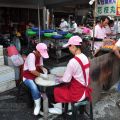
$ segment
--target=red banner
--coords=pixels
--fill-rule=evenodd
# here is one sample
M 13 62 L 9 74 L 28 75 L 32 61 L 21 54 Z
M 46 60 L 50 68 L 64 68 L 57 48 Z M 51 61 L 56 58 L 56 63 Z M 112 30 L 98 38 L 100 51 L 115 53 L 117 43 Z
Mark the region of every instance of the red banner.
M 116 3 L 117 7 L 116 5 L 117 12 L 117 14 L 116 12 L 117 16 L 120 16 L 120 0 L 117 0 L 117 5 Z

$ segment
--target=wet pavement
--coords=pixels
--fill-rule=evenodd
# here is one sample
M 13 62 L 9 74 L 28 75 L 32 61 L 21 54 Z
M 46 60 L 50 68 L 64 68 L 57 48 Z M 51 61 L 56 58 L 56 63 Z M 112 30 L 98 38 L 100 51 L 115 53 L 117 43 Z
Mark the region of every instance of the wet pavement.
M 102 99 L 101 97 L 100 101 L 97 102 L 94 107 L 94 119 L 97 120 L 120 120 L 120 107 L 115 103 L 118 103 L 116 102 L 120 100 L 120 92 L 119 92 L 116 90 L 117 88 L 118 83 L 116 83 L 109 91 L 105 92 L 102 93 Z
M 34 116 L 33 113 L 33 105 L 31 101 L 31 99 L 28 94 L 28 93 L 22 91 L 22 92 L 19 97 L 19 99 L 17 99 L 17 93 L 18 95 L 17 88 L 15 88 L 13 89 L 8 91 L 1 94 L 0 95 L 0 120 L 43 120 L 43 117 L 41 115 L 37 116 Z M 116 88 L 117 84 L 110 89 L 110 90 L 106 92 L 104 92 L 103 90 L 101 99 L 93 106 L 94 116 L 94 120 L 120 120 L 120 109 L 116 104 L 116 103 L 120 98 L 120 93 L 116 91 Z M 49 115 L 48 120 L 60 120 L 58 119 L 65 120 L 62 118 L 55 118 L 58 116 L 54 115 Z
M 31 97 L 25 87 L 23 85 L 21 92 L 19 96 L 19 100 L 18 97 L 18 89 L 17 87 L 11 90 L 1 93 L 0 94 L 0 120 L 43 120 L 43 116 L 40 115 L 36 116 L 33 115 L 33 105 L 34 107 Z M 47 66 L 48 69 L 52 69 L 50 68 L 58 66 L 63 66 L 67 65 L 68 59 L 67 62 L 66 61 L 61 63 L 59 60 L 59 64 L 57 61 L 52 62 L 50 61 L 45 61 L 45 67 Z M 52 120 L 58 116 L 55 115 L 51 115 L 50 113 L 48 120 Z
M 38 120 L 38 118 L 33 115 L 32 114 L 32 108 L 31 108 L 28 106 L 26 98 L 28 96 L 21 96 L 23 97 L 22 99 L 18 101 L 16 96 L 17 94 L 17 89 L 15 89 L 17 88 L 13 89 L 7 92 L 1 94 L 0 97 L 0 119 L 3 120 Z

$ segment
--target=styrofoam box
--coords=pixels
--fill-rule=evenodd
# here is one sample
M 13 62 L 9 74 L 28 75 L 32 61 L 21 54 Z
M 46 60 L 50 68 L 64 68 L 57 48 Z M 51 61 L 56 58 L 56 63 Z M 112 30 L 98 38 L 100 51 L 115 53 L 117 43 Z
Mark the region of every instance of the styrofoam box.
M 4 57 L 2 56 L 0 56 L 0 65 L 4 65 Z
M 13 80 L 9 81 L 0 83 L 0 93 L 4 92 L 13 88 L 16 87 L 15 80 Z
M 6 82 L 10 81 L 15 80 L 15 74 L 14 69 L 8 66 L 3 65 L 1 66 L 0 67 L 0 84 L 4 82 Z M 0 89 L 1 89 L 1 88 L 0 87 Z
M 10 57 L 9 57 L 5 55 L 4 58 L 5 65 L 7 65 L 13 68 L 15 72 L 15 80 L 19 80 L 20 74 L 20 72 L 19 67 L 14 66 L 14 65 L 11 60 Z
M 3 56 L 3 46 L 0 45 L 0 56 Z

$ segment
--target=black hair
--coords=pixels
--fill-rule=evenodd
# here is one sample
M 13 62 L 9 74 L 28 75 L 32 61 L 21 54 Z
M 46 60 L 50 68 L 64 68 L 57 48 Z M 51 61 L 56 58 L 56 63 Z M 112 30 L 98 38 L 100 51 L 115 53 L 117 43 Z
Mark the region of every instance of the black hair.
M 96 17 L 96 24 L 99 24 L 97 23 L 104 22 L 107 18 L 110 22 L 110 18 L 107 16 L 98 16 L 100 17 Z
M 81 42 L 81 45 L 75 45 L 75 47 L 81 50 L 82 51 L 83 51 L 83 47 Z
M 72 20 L 70 21 L 75 21 L 75 18 L 73 17 L 69 18 Z
M 100 21 L 101 23 L 101 21 L 104 22 L 107 18 L 110 22 L 110 18 L 107 16 L 101 16 Z
M 84 23 L 80 22 L 78 23 L 78 27 L 79 25 L 84 26 Z
M 114 20 L 110 20 L 108 24 L 110 26 L 112 24 L 114 24 Z
M 97 17 L 96 18 L 96 24 L 100 23 L 100 16 L 99 16 Z
M 75 45 L 75 47 L 81 49 L 81 45 Z

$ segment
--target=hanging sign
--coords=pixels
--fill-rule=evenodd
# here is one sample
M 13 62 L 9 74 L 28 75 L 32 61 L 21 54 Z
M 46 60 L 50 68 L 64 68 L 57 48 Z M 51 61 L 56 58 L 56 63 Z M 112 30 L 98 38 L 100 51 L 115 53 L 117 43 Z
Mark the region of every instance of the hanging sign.
M 120 0 L 117 0 L 116 7 L 117 7 L 117 11 L 116 15 L 119 16 L 120 16 Z
M 116 16 L 116 8 L 118 8 L 116 7 L 116 2 L 117 0 L 98 0 L 97 2 L 99 3 L 97 3 L 97 14 L 98 16 L 102 16 L 102 15 L 112 15 L 112 16 Z M 119 5 L 119 2 L 118 5 Z M 118 0 L 118 1 L 120 1 Z

